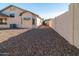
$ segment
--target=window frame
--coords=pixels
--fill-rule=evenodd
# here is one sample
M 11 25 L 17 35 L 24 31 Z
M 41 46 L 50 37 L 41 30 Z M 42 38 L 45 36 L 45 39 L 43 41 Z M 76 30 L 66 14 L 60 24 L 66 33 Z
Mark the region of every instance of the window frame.
M 21 18 L 23 18 L 23 20 L 31 20 L 31 17 L 29 16 L 25 16 Z
M 10 17 L 14 18 L 15 16 L 15 14 L 14 13 L 10 13 Z
M 7 24 L 6 20 L 8 19 L 6 18 L 0 18 L 0 25 Z M 2 21 L 5 20 L 5 22 Z
M 32 25 L 35 25 L 36 23 L 35 18 L 32 18 Z

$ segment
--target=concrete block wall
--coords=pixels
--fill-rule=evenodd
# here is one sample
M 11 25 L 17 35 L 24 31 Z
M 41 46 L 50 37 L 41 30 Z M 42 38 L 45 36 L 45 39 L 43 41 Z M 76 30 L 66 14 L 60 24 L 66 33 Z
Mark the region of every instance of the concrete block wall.
M 63 14 L 53 19 L 56 21 L 54 21 L 55 25 L 55 30 L 62 36 L 71 44 L 77 47 L 78 49 L 79 47 L 79 4 L 78 3 L 74 3 L 69 5 L 69 10 Z
M 73 4 L 74 9 L 73 7 L 73 12 L 74 18 L 73 16 L 74 21 L 74 25 L 73 23 L 74 27 L 74 35 L 73 33 L 74 37 L 74 45 L 79 48 L 79 3 L 74 3 L 76 4 Z
M 55 29 L 55 19 L 49 19 L 48 24 L 51 28 Z
M 73 20 L 71 18 L 72 16 L 73 15 L 68 12 L 65 13 L 55 18 L 55 30 L 62 36 L 71 44 L 73 44 Z

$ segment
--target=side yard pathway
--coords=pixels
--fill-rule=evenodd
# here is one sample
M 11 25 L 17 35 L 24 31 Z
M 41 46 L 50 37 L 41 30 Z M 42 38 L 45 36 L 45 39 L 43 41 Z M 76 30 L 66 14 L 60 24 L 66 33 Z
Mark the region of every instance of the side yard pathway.
M 1 47 L 0 52 L 3 53 L 9 53 L 5 55 L 10 55 L 14 56 L 12 55 L 19 56 L 23 56 L 21 55 L 26 56 L 24 55 L 29 56 L 51 56 L 49 55 L 54 56 L 62 56 L 67 55 L 65 56 L 69 55 L 67 56 L 72 55 L 79 55 L 79 49 L 78 49 L 74 46 L 70 45 L 66 40 L 55 31 L 49 27 L 47 26 L 40 26 L 39 28 L 30 30 L 23 33 L 14 37 L 10 38 L 7 40 L 1 43 L 0 44 L 0 49 Z

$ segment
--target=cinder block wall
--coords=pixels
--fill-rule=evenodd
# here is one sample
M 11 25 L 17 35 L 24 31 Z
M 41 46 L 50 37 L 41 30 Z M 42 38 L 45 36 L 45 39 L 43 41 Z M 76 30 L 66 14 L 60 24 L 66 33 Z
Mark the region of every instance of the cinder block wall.
M 69 7 L 69 11 L 55 18 L 55 30 L 62 36 L 71 44 L 77 46 L 75 47 L 79 48 L 79 4 L 77 3 L 72 3 L 74 4 L 70 4 Z
M 55 18 L 55 30 L 62 36 L 71 44 L 73 44 L 73 17 L 72 19 L 73 15 L 69 10 L 68 12 L 66 12 L 63 14 Z
M 74 27 L 74 35 L 73 33 L 74 37 L 74 45 L 79 48 L 79 3 L 74 3 L 76 4 L 73 4 L 74 9 L 73 7 L 73 12 L 74 18 L 73 16 L 74 21 L 74 25 L 73 23 Z
M 50 19 L 48 22 L 48 24 L 51 28 L 55 29 L 55 20 L 54 19 Z

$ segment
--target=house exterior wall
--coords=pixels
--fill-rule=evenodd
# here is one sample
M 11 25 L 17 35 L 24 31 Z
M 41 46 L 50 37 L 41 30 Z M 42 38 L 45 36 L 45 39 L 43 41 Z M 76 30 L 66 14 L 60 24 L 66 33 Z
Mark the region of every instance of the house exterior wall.
M 9 26 L 11 24 L 17 24 L 17 27 L 21 27 L 21 16 L 20 18 L 19 14 L 24 11 L 18 9 L 14 7 L 11 7 L 3 11 L 4 14 L 10 15 L 10 13 L 15 13 L 15 17 L 14 18 L 10 18 L 10 16 L 8 22 Z
M 8 23 L 9 17 L 5 17 L 0 15 L 0 18 L 7 18 L 7 24 L 2 24 L 1 23 L 0 28 L 9 28 L 9 21 Z
M 40 17 L 35 17 L 37 18 L 37 26 L 38 26 L 42 25 L 42 21 L 43 23 L 42 19 L 38 18 Z
M 42 20 L 37 18 L 39 17 L 35 17 L 37 16 L 29 12 L 25 12 L 21 17 L 20 14 L 21 13 L 25 11 L 23 10 L 21 10 L 15 7 L 11 7 L 9 8 L 8 8 L 1 13 L 3 13 L 9 15 L 11 14 L 9 13 L 15 13 L 15 17 L 13 18 L 9 18 L 7 22 L 8 22 L 9 28 L 10 26 L 10 24 L 16 24 L 18 26 L 16 27 L 23 28 L 30 28 L 35 27 L 41 24 L 40 23 L 41 22 L 38 21 Z M 30 17 L 30 20 L 24 20 L 23 17 Z M 32 18 L 36 19 L 35 20 L 35 25 L 32 24 Z M 37 24 L 38 22 L 39 22 L 39 24 Z M 4 27 L 6 27 L 5 24 Z M 2 26 L 1 24 L 0 26 Z
M 36 23 L 37 21 L 36 17 L 32 14 L 28 12 L 27 12 L 23 14 L 21 18 L 22 18 L 22 27 L 26 27 L 28 28 L 31 27 L 29 28 L 36 27 Z M 31 19 L 27 20 L 24 20 L 23 17 L 29 17 Z M 32 24 L 33 17 L 35 20 L 35 25 Z

